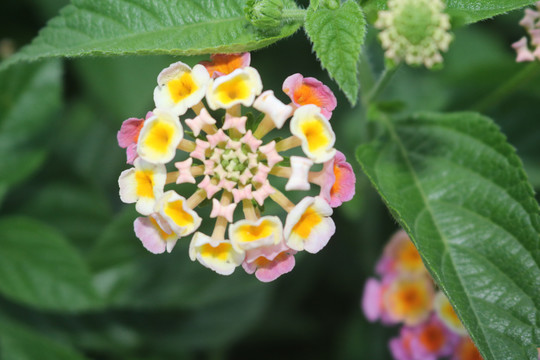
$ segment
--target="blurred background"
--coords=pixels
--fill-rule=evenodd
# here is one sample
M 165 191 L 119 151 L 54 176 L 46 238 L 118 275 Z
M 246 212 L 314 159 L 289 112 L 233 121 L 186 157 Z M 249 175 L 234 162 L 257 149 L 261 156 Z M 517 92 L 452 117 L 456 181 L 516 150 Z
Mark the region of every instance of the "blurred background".
M 43 223 L 65 238 L 85 260 L 101 300 L 86 311 L 41 310 L 0 296 L 0 320 L 16 331 L 4 332 L 0 324 L 0 356 L 6 359 L 70 359 L 69 353 L 92 359 L 276 359 L 389 359 L 387 341 L 397 330 L 366 322 L 358 305 L 366 278 L 374 274 L 374 265 L 386 241 L 398 227 L 354 161 L 355 146 L 369 139 L 369 129 L 362 125 L 366 110 L 359 105 L 353 109 L 317 62 L 302 30 L 292 37 L 252 54 L 252 64 L 261 74 L 265 89 L 273 89 L 284 100 L 280 85 L 287 76 L 297 72 L 320 79 L 332 88 L 339 101 L 331 121 L 337 136 L 336 147 L 345 153 L 357 173 L 357 196 L 336 211 L 333 217 L 338 229 L 328 246 L 317 255 L 299 254 L 294 271 L 267 285 L 238 269 L 231 277 L 222 277 L 188 259 L 188 241 L 179 241 L 173 253 L 155 256 L 145 250 L 133 233 L 134 206 L 119 202 L 117 178 L 126 167 L 124 150 L 117 147 L 116 136 L 123 119 L 142 116 L 153 107 L 152 93 L 158 72 L 178 59 L 193 65 L 207 57 L 182 58 L 158 56 L 56 60 L 15 67 L 0 75 L 0 221 L 17 214 Z M 402 116 L 419 110 L 454 111 L 471 109 L 484 96 L 525 66 L 516 63 L 510 44 L 526 34 L 518 24 L 521 11 L 457 30 L 443 69 L 435 72 L 402 67 L 382 97 Z M 485 110 L 502 128 L 522 158 L 535 189 L 540 187 L 540 78 L 533 76 L 512 96 Z M 0 54 L 3 58 L 30 41 L 68 0 L 23 0 L 2 2 L 0 14 Z M 376 72 L 382 70 L 382 54 L 371 27 L 366 42 L 366 55 Z M 8 113 L 13 100 L 33 87 L 18 114 Z M 65 357 L 47 355 L 47 343 L 54 344 Z

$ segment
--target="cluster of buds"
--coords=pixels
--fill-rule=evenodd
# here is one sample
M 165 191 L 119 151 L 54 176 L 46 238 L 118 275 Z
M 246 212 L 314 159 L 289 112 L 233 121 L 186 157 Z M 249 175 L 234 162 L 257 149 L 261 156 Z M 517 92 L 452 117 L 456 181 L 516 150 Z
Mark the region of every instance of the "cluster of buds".
M 437 291 L 433 282 L 416 248 L 406 233 L 402 230 L 395 234 L 385 248 L 383 255 L 376 266 L 376 271 L 381 279 L 371 278 L 366 282 L 362 301 L 362 305 L 366 318 L 372 322 L 379 320 L 385 325 L 391 326 L 398 324 L 402 325 L 399 336 L 390 340 L 389 347 L 395 360 L 433 360 L 447 358 L 454 360 L 481 360 L 482 357 L 469 337 L 448 299 L 441 291 Z
M 379 11 L 375 27 L 381 30 L 379 38 L 385 51 L 385 57 L 397 64 L 403 60 L 410 65 L 424 65 L 428 68 L 432 68 L 436 64 L 442 63 L 443 59 L 441 53 L 447 51 L 452 38 L 448 32 L 450 28 L 450 20 L 448 15 L 444 13 L 445 5 L 442 0 L 388 0 L 388 10 Z
M 523 37 L 518 41 L 511 45 L 517 52 L 516 62 L 530 62 L 536 59 L 540 60 L 540 1 L 536 3 L 537 11 L 529 8 L 525 10 L 525 15 L 522 19 L 519 24 L 526 29 L 530 38 L 530 42 L 535 48 L 533 52 L 529 46 L 529 40 L 527 36 Z
M 352 168 L 346 161 L 344 155 L 334 148 L 335 136 L 329 121 L 337 102 L 330 89 L 314 78 L 304 78 L 300 73 L 287 77 L 282 89 L 292 102 L 286 104 L 279 100 L 271 90 L 264 91 L 259 74 L 250 64 L 250 53 L 212 56 L 211 61 L 202 62 L 192 68 L 181 62 L 174 63 L 159 74 L 154 94 L 155 109 L 147 114 L 145 119 L 130 118 L 123 123 L 118 134 L 119 145 L 127 150 L 127 162 L 135 166 L 122 172 L 119 179 L 120 199 L 126 203 L 136 203 L 136 209 L 142 216 L 134 221 L 135 233 L 146 249 L 153 253 L 171 252 L 179 239 L 192 235 L 189 250 L 189 258 L 222 275 L 230 275 L 239 265 L 262 281 L 271 281 L 292 270 L 295 264 L 294 254 L 300 251 L 316 253 L 326 245 L 336 229 L 331 216 L 334 208 L 351 199 L 354 194 L 355 178 Z M 195 209 L 206 200 L 212 203 L 210 218 L 216 218 L 212 234 L 197 231 L 203 220 Z M 295 205 L 276 184 L 282 178 L 287 179 L 284 191 L 308 191 L 315 184 L 321 191 L 305 197 Z M 269 198 L 285 210 L 282 217 L 263 214 L 265 203 Z M 282 129 L 289 119 L 290 137 L 265 139 L 275 129 Z M 192 195 L 184 197 L 175 191 L 175 184 L 182 184 L 182 188 L 193 187 Z M 256 114 L 245 112 L 251 105 Z M 186 115 L 191 108 L 193 116 Z

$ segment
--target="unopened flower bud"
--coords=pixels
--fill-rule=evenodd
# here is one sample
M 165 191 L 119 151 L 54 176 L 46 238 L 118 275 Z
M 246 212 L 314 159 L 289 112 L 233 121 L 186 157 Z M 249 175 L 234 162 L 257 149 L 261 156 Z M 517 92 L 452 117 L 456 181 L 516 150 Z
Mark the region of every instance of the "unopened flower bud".
M 281 25 L 283 16 L 283 6 L 284 8 L 283 0 L 249 0 L 244 10 L 247 20 L 258 29 L 262 31 L 273 31 Z

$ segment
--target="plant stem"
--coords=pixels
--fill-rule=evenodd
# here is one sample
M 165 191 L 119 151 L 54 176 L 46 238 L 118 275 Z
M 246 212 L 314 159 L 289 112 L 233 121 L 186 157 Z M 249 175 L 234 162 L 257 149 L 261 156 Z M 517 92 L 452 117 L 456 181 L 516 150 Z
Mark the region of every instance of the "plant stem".
M 399 67 L 399 65 L 390 68 L 386 67 L 374 86 L 364 99 L 363 104 L 367 105 L 371 102 L 376 99 L 385 88 L 396 72 Z
M 525 67 L 504 83 L 499 87 L 490 93 L 482 99 L 474 104 L 470 109 L 480 112 L 482 112 L 500 102 L 524 85 L 533 79 L 538 73 L 540 69 L 540 65 L 536 60 Z
M 306 10 L 302 9 L 283 9 L 282 14 L 283 20 L 286 22 L 302 22 L 302 24 L 305 20 L 306 12 Z

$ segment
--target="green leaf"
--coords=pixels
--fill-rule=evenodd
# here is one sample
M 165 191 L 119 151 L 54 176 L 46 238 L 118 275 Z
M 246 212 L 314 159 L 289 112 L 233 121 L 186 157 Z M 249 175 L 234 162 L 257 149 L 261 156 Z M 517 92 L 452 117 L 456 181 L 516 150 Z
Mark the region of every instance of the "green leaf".
M 313 44 L 313 48 L 322 65 L 336 82 L 352 104 L 356 104 L 358 96 L 359 86 L 357 64 L 366 32 L 366 24 L 362 10 L 354 0 L 347 0 L 340 8 L 333 10 L 322 7 L 316 10 L 311 7 L 308 9 L 305 24 L 305 29 Z
M 0 72 L 0 83 L 2 87 L 0 94 L 0 183 L 7 188 L 25 179 L 38 169 L 47 156 L 40 138 L 52 117 L 60 109 L 61 87 L 61 68 L 58 60 L 41 64 L 26 65 L 15 68 L 8 72 Z
M 412 238 L 434 278 L 451 300 L 464 324 L 486 360 L 537 359 L 538 329 L 540 294 L 539 243 L 540 211 L 519 159 L 512 148 L 491 120 L 474 113 L 436 114 L 427 113 L 394 122 L 383 116 L 379 117 L 387 132 L 376 140 L 358 147 L 357 157 L 364 170 L 396 218 Z
M 56 342 L 47 337 L 16 324 L 9 322 L 2 318 L 0 324 L 0 359 L 33 360 L 37 359 L 44 360 L 82 360 L 87 359 L 71 348 Z
M 83 310 L 95 307 L 98 303 L 97 295 L 92 285 L 89 271 L 79 255 L 62 236 L 44 224 L 28 218 L 20 217 L 11 217 L 0 220 L 0 293 L 13 300 L 41 309 L 70 311 Z
M 222 1 L 208 0 L 164 0 L 158 1 L 136 0 L 73 0 L 71 5 L 66 6 L 57 18 L 52 19 L 35 40 L 17 54 L 0 64 L 0 70 L 18 61 L 33 61 L 43 58 L 65 56 L 69 57 L 95 55 L 160 54 L 187 55 L 230 52 L 243 52 L 261 48 L 293 34 L 300 27 L 299 23 L 285 23 L 278 33 L 270 36 L 259 33 L 248 23 L 243 11 L 245 0 L 226 0 Z M 293 0 L 285 0 L 285 8 L 292 9 L 297 8 Z
M 457 26 L 477 22 L 489 18 L 536 3 L 534 0 L 446 0 L 447 11 L 452 18 L 453 26 Z M 380 10 L 386 9 L 387 0 L 374 0 L 366 2 L 366 11 L 372 12 Z

